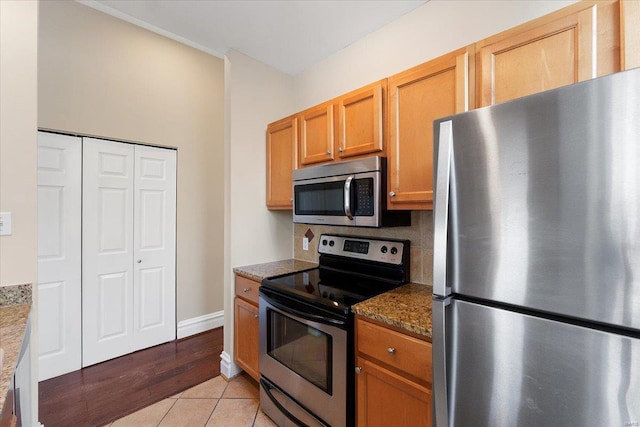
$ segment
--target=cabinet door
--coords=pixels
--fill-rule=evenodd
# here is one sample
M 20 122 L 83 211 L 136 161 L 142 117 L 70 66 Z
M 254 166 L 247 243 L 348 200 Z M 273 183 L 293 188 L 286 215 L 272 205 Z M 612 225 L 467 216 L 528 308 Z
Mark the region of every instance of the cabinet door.
M 83 367 L 126 354 L 131 351 L 133 331 L 133 289 L 134 273 L 133 262 L 134 250 L 133 245 L 134 145 L 87 138 L 83 139 L 83 195 L 82 244 L 83 266 L 82 274 L 83 340 Z
M 427 427 L 432 426 L 431 403 L 431 391 L 427 388 L 365 359 L 357 357 L 357 366 L 361 369 L 356 378 L 357 408 L 357 426 L 362 427 L 378 427 L 396 426 Z
M 80 138 L 70 136 L 39 132 L 38 137 L 37 195 L 38 207 L 38 288 L 39 367 L 38 372 L 40 381 L 80 369 L 81 365 L 81 185 L 82 146 Z
M 258 307 L 245 301 L 240 298 L 236 297 L 235 302 L 235 362 L 253 378 L 259 382 L 259 318 Z
M 334 122 L 334 104 L 330 102 L 312 108 L 300 113 L 299 117 L 300 121 L 300 165 L 302 166 L 334 160 L 334 135 L 335 131 Z
M 134 255 L 133 330 L 132 351 L 174 340 L 176 335 L 175 291 L 176 193 L 176 151 L 136 145 L 134 153 L 135 157 L 134 206 Z
M 338 103 L 339 112 L 338 141 L 338 157 L 343 158 L 365 154 L 379 152 L 383 150 L 384 99 L 386 90 L 386 79 L 350 93 L 341 97 Z
M 628 70 L 633 68 L 640 67 L 640 1 L 634 0 L 621 0 L 621 25 L 623 29 L 622 34 L 622 51 L 623 65 L 622 69 Z
M 478 61 L 478 106 L 486 106 L 589 79 L 620 70 L 619 35 L 619 3 L 610 1 L 600 2 L 585 1 L 507 31 L 477 43 Z
M 432 209 L 433 199 L 433 120 L 467 110 L 469 106 L 469 51 L 462 49 L 390 77 L 388 81 L 389 93 L 389 127 L 388 184 L 389 196 L 387 200 L 389 209 Z
M 295 117 L 290 117 L 271 124 L 267 128 L 267 207 L 270 209 L 282 209 L 280 210 L 292 209 L 292 172 L 295 167 L 298 126 L 298 119 Z

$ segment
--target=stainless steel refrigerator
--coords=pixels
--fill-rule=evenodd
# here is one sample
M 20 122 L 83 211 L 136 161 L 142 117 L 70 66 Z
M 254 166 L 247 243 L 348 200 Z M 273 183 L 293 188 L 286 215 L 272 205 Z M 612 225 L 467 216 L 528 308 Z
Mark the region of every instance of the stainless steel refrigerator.
M 438 120 L 434 124 L 436 165 L 436 187 L 434 221 L 433 344 L 433 386 L 436 426 L 618 426 L 623 427 L 640 426 L 640 68 Z

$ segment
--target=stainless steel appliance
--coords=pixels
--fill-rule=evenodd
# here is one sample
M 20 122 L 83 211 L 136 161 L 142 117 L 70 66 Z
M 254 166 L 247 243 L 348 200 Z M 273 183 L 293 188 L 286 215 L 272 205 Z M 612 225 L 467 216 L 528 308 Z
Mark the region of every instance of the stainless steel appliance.
M 396 226 L 410 226 L 410 211 L 387 211 L 386 206 L 386 158 L 377 156 L 357 160 L 340 162 L 294 170 L 293 175 L 294 210 L 293 222 L 301 223 L 371 227 Z
M 319 239 L 319 268 L 263 280 L 259 291 L 260 333 L 260 404 L 265 413 L 280 426 L 353 426 L 355 417 L 354 333 L 351 306 L 409 281 L 410 257 L 410 241 L 378 239 L 324 234 Z
M 632 426 L 640 424 L 640 68 L 435 121 L 437 163 L 434 226 L 433 366 L 436 425 L 442 426 Z

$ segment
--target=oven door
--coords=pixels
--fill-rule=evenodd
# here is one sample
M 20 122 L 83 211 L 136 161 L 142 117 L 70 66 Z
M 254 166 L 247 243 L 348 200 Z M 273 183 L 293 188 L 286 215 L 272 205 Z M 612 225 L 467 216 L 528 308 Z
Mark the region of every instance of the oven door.
M 380 227 L 381 172 L 375 171 L 371 172 L 303 180 L 294 182 L 294 212 L 293 221 L 299 223 Z
M 259 305 L 260 315 L 260 372 L 263 380 L 261 386 L 261 405 L 264 411 L 280 425 L 341 426 L 347 425 L 347 365 L 348 319 L 331 319 L 322 310 L 288 297 L 261 289 Z

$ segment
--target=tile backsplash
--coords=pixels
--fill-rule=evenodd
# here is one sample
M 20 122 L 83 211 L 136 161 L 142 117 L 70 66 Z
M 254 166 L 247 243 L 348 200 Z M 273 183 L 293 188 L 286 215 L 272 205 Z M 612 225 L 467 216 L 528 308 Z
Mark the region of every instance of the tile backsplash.
M 433 216 L 432 211 L 413 211 L 411 221 L 412 225 L 408 227 L 367 228 L 303 224 L 294 224 L 294 258 L 318 263 L 318 242 L 322 233 L 329 233 L 382 238 L 405 239 L 411 241 L 411 269 L 410 273 L 412 282 L 432 285 L 433 232 Z M 314 237 L 309 243 L 309 251 L 303 251 L 303 239 L 310 230 Z

